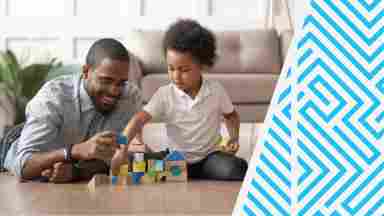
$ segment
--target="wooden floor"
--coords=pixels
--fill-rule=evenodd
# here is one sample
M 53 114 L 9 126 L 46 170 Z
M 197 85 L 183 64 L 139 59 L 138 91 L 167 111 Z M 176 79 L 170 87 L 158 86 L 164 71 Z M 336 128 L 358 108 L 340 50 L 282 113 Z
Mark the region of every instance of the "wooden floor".
M 232 210 L 238 193 L 242 182 L 198 181 L 192 181 L 185 183 L 173 183 L 169 182 L 158 184 L 148 185 L 114 186 L 101 186 L 97 188 L 95 192 L 88 192 L 86 183 L 70 184 L 55 184 L 28 182 L 26 183 L 19 183 L 13 176 L 0 175 L 0 209 L 1 215 L 21 215 L 30 216 L 59 215 L 107 215 L 111 216 L 115 215 L 160 216 L 167 215 L 190 216 L 194 215 L 203 216 L 203 215 L 212 216 L 231 215 Z

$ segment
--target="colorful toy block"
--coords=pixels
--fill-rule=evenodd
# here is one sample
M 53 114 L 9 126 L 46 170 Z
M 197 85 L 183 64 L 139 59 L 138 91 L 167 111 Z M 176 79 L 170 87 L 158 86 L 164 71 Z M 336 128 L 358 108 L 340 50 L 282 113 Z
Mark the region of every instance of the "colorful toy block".
M 141 179 L 144 175 L 144 172 L 132 172 L 132 183 L 134 184 L 138 184 L 140 183 Z
M 128 144 L 128 140 L 127 137 L 121 134 L 118 134 L 117 137 L 117 141 L 116 139 L 117 144 L 121 144 L 126 145 Z
M 147 163 L 147 169 L 148 171 L 152 170 L 155 171 L 160 172 L 164 171 L 164 161 L 162 160 L 148 160 Z
M 143 177 L 142 175 L 140 182 L 144 184 L 152 184 L 156 182 L 156 173 L 154 173 L 154 175 L 151 173 L 146 173 L 146 175 L 145 173 Z
M 128 158 L 128 164 L 121 165 L 115 169 L 111 170 L 110 177 L 107 176 L 101 177 L 97 175 L 91 180 L 88 187 L 92 190 L 98 185 L 103 184 L 121 185 L 144 184 L 150 184 L 158 182 L 173 181 L 183 182 L 187 181 L 187 163 L 185 157 L 181 152 L 175 151 L 171 152 L 167 151 L 151 153 L 143 153 L 141 152 L 135 153 Z M 123 138 L 118 141 L 123 143 Z
M 158 172 L 156 176 L 156 182 L 165 182 L 167 179 L 168 173 L 166 172 Z
M 187 181 L 187 163 L 185 157 L 182 153 L 177 151 L 172 151 L 165 159 L 165 170 L 168 172 L 167 181 Z
M 144 153 L 134 153 L 134 158 L 132 163 L 133 169 L 132 171 L 135 172 L 145 172 L 146 170 L 146 161 L 144 159 Z
M 119 176 L 128 176 L 129 172 L 129 165 L 127 164 L 123 164 L 125 165 L 121 165 L 120 168 Z

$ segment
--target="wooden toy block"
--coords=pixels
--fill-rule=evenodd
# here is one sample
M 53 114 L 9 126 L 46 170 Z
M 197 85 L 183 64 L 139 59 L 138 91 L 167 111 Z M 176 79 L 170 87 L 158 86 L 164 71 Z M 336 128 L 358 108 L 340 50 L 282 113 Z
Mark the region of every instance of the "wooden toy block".
M 165 172 L 157 172 L 156 178 L 156 182 L 165 182 L 167 179 L 168 173 L 164 171 Z
M 167 181 L 178 181 L 184 182 L 182 181 L 187 181 L 187 165 L 186 161 L 166 161 L 166 171 L 168 172 Z
M 144 153 L 134 153 L 133 157 L 133 161 L 132 165 L 133 170 L 131 170 L 135 173 L 136 172 L 145 172 L 146 170 L 146 161 L 144 159 Z
M 117 141 L 116 139 L 117 144 L 127 145 L 128 144 L 128 140 L 127 137 L 122 134 L 118 134 L 117 137 Z
M 164 161 L 162 160 L 148 160 L 147 163 L 147 171 L 153 170 L 154 171 L 160 172 L 164 171 Z
M 132 174 L 130 172 L 128 175 L 123 177 L 124 176 L 119 176 L 122 178 L 123 178 L 121 186 L 122 185 L 133 185 L 134 183 L 132 178 Z
M 145 184 L 152 184 L 156 182 L 156 172 L 155 175 L 153 175 L 146 173 L 145 175 L 141 177 L 140 182 L 140 183 Z
M 145 172 L 146 168 L 146 162 L 144 161 L 136 162 L 135 160 L 133 163 L 133 172 Z
M 120 168 L 119 176 L 128 176 L 129 172 L 129 165 L 127 164 L 123 164 L 125 165 L 121 165 Z
M 165 170 L 168 174 L 167 179 L 167 181 L 183 181 L 181 182 L 187 181 L 187 164 L 185 156 L 180 152 L 178 151 L 174 151 L 170 153 L 169 153 L 165 159 Z
M 93 192 L 94 191 L 95 191 L 98 186 L 103 185 L 108 185 L 110 184 L 110 180 L 108 176 L 103 174 L 95 174 L 92 179 L 89 181 L 88 186 L 89 191 Z
M 129 174 L 126 176 L 113 176 L 109 177 L 111 178 L 110 182 L 111 182 L 110 184 L 118 186 L 132 185 L 133 183 L 133 181 L 131 173 L 127 173 Z
M 135 184 L 140 184 L 141 179 L 144 175 L 144 172 L 132 172 L 131 176 L 132 178 L 132 183 Z

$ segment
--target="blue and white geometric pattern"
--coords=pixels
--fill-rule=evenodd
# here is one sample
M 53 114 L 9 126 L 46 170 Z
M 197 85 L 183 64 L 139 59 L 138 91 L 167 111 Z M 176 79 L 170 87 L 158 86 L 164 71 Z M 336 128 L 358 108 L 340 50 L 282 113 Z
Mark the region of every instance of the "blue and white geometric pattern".
M 256 145 L 260 152 L 255 152 L 253 156 L 235 208 L 234 215 L 384 215 L 384 59 L 384 1 L 376 0 L 311 0 L 306 2 L 309 6 L 302 28 L 295 34 L 294 45 L 289 51 L 294 56 L 285 66 L 278 84 L 265 123 L 264 132 Z

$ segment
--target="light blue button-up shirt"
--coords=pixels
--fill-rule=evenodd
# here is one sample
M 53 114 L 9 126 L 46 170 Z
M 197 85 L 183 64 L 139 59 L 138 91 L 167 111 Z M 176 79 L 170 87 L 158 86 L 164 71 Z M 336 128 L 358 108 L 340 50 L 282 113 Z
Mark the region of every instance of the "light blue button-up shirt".
M 21 176 L 21 172 L 25 163 L 31 156 L 33 152 L 47 152 L 63 148 L 67 145 L 80 143 L 84 140 L 91 121 L 97 112 L 91 100 L 84 87 L 84 80 L 78 75 L 72 76 L 63 76 L 47 82 L 39 91 L 35 97 L 29 102 L 26 108 L 26 116 L 27 120 L 21 135 L 10 148 L 5 161 L 5 167 L 16 175 Z M 97 123 L 95 132 L 89 135 L 91 136 L 95 133 L 107 130 L 111 130 L 117 132 L 121 132 L 134 114 L 142 109 L 142 99 L 140 91 L 135 84 L 128 82 L 125 87 L 124 92 L 115 109 L 112 113 L 102 117 Z

